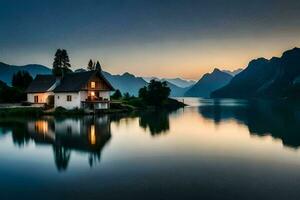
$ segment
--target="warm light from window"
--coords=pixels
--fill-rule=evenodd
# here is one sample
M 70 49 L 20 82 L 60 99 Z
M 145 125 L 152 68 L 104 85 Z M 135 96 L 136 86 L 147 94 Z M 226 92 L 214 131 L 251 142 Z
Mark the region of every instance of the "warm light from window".
M 91 125 L 90 130 L 90 142 L 92 145 L 96 144 L 96 138 L 95 129 L 95 125 Z
M 44 120 L 39 120 L 41 121 L 36 121 L 35 124 L 35 130 L 37 133 L 46 134 L 48 131 L 48 122 Z
M 91 88 L 95 88 L 95 82 L 91 82 Z
M 95 96 L 95 92 L 91 92 L 91 96 Z

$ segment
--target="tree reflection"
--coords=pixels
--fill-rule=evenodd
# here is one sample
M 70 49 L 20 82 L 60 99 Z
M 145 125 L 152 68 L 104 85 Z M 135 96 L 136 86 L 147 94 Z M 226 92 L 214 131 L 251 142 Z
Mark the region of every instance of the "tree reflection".
M 225 105 L 219 102 L 218 103 L 212 102 L 211 104 L 203 105 L 199 106 L 199 113 L 204 117 L 212 120 L 218 125 L 220 122 L 232 119 L 240 123 L 246 124 L 251 134 L 260 136 L 271 135 L 272 137 L 281 139 L 284 145 L 289 147 L 298 148 L 300 145 L 300 109 L 299 104 L 296 103 L 275 101 L 259 100 L 261 101 L 250 101 L 245 105 L 240 105 L 232 106 Z
M 153 111 L 151 112 L 145 112 L 140 115 L 139 123 L 140 127 L 144 128 L 145 129 L 149 128 L 149 130 L 152 136 L 158 135 L 164 133 L 166 133 L 169 129 L 169 116 L 170 112 L 166 111 Z
M 14 144 L 19 147 L 23 147 L 27 145 L 28 144 L 30 140 L 30 136 L 26 128 L 26 124 L 21 121 L 12 121 L 12 119 L 7 119 L 9 120 L 4 120 L 0 121 L 0 125 L 2 130 L 2 134 L 6 134 L 11 133 L 12 135 L 12 139 Z
M 71 152 L 70 150 L 65 148 L 61 146 L 53 146 L 54 157 L 56 166 L 58 170 L 59 171 L 63 171 L 67 169 L 69 161 L 71 156 Z

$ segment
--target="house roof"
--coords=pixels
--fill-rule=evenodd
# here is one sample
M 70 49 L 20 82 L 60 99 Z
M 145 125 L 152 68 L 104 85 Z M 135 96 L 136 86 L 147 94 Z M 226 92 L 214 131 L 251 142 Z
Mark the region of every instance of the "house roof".
M 32 93 L 45 92 L 54 85 L 56 81 L 56 77 L 53 75 L 37 75 L 34 80 L 33 80 L 29 86 L 26 91 L 28 93 Z
M 109 90 L 114 90 L 114 88 L 112 86 L 103 75 L 101 72 L 95 71 L 86 71 L 88 72 L 69 73 L 65 74 L 60 83 L 53 91 L 56 92 L 73 92 L 80 91 L 84 86 L 90 79 L 93 75 L 97 74 L 107 85 L 109 88 Z

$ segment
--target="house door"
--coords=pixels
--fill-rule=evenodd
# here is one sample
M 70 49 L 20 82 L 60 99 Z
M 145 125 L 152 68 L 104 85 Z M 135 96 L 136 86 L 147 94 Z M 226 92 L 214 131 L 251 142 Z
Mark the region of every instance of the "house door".
M 54 95 L 49 95 L 47 98 L 47 105 L 51 107 L 54 107 Z
M 38 95 L 35 95 L 34 98 L 34 103 L 38 103 Z

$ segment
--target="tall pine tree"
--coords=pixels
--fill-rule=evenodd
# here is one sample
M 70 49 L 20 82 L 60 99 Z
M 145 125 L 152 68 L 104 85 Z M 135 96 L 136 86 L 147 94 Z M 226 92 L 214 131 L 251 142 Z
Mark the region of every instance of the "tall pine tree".
M 95 66 L 94 62 L 90 59 L 88 64 L 87 69 L 91 71 L 94 70 L 95 67 L 93 66 Z
M 52 73 L 57 76 L 60 76 L 64 74 L 64 73 L 71 72 L 71 70 L 69 69 L 71 66 L 68 54 L 66 50 L 64 49 L 57 49 L 54 60 L 53 65 Z
M 99 62 L 98 60 L 95 66 L 95 70 L 100 71 L 102 70 L 102 68 Z
M 12 86 L 13 86 L 19 89 L 24 90 L 27 88 L 32 81 L 33 79 L 31 75 L 26 71 L 19 71 L 13 75 L 12 80 Z

